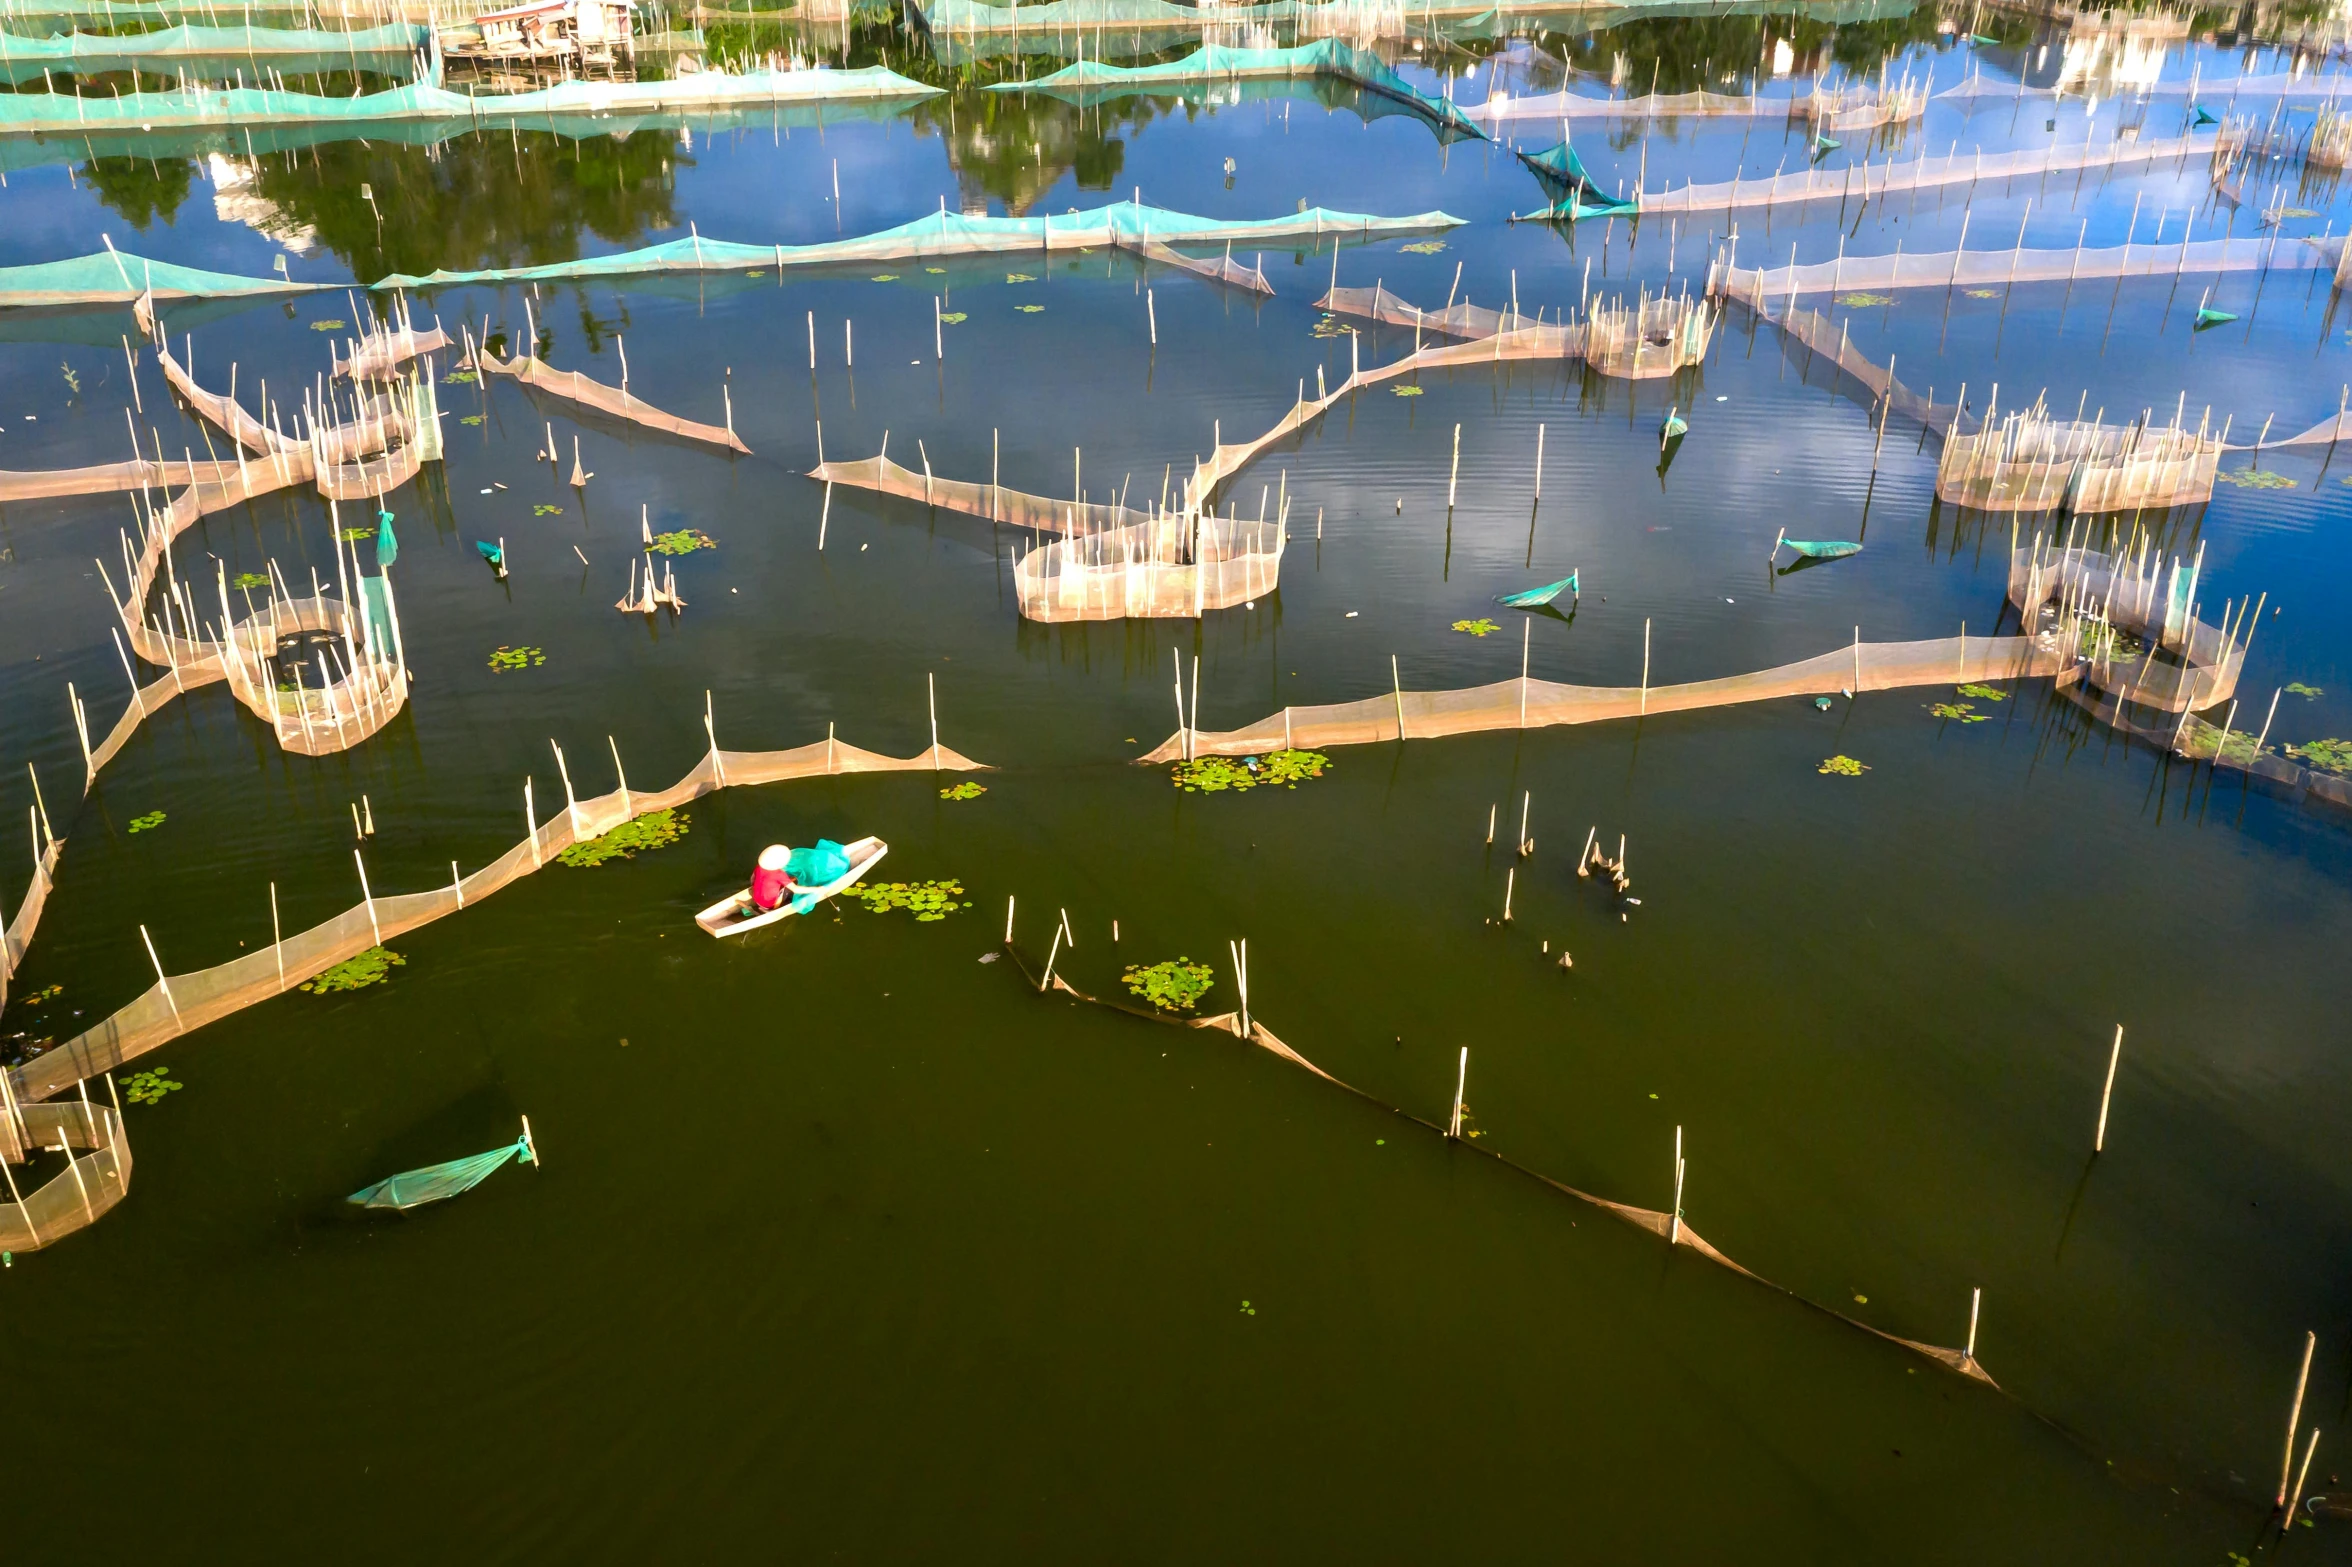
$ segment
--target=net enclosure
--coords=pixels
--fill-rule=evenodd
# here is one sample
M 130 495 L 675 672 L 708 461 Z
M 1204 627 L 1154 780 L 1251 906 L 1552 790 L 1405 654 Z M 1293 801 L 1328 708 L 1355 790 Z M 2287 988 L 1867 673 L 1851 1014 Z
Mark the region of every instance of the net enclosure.
M 690 442 L 748 455 L 750 450 L 734 433 L 731 420 L 731 395 L 722 388 L 729 410 L 726 427 L 706 425 L 666 412 L 630 394 L 625 383 L 616 389 L 577 372 L 554 369 L 530 354 L 504 360 L 484 347 L 475 347 L 461 362 L 494 375 L 515 379 L 532 392 L 560 400 L 611 418 Z
M 1033 81 L 995 84 L 988 90 L 1003 92 L 1037 91 L 1092 98 L 1156 92 L 1178 92 L 1195 85 L 1247 78 L 1322 77 L 1347 82 L 1402 104 L 1444 130 L 1484 140 L 1485 131 L 1449 100 L 1415 88 L 1377 55 L 1333 37 L 1291 47 L 1236 47 L 1207 42 L 1195 53 L 1176 60 L 1127 68 L 1084 59 Z
M 99 252 L 55 261 L 0 268 L 0 308 L 31 309 L 130 304 L 146 295 L 162 301 L 291 295 L 312 292 L 332 286 L 222 273 L 115 251 L 111 247 Z
M 1707 291 L 1737 297 L 1759 306 L 1811 293 L 1921 288 L 2006 287 L 2015 283 L 2221 274 L 2247 271 L 2337 269 L 2347 249 L 2344 237 L 2286 237 L 2274 234 L 2165 243 L 2059 249 L 1963 249 L 1839 257 L 1831 261 L 1738 267 L 1734 249 L 1709 270 Z
M 1580 120 L 1664 119 L 1695 117 L 1761 118 L 1775 115 L 1808 121 L 1825 130 L 1856 131 L 1912 120 L 1924 113 L 1928 97 L 1926 85 L 1908 78 L 1874 87 L 1864 84 L 1823 85 L 1795 95 L 1732 94 L 1704 91 L 1608 98 L 1568 91 L 1521 96 L 1498 93 L 1459 112 L 1486 127 L 1522 120 L 1565 123 Z
M 711 107 L 924 98 L 943 91 L 877 66 L 851 69 L 784 69 L 733 74 L 708 71 L 660 81 L 614 82 L 570 81 L 539 91 L 499 94 L 458 93 L 425 82 L 342 98 L 257 87 L 207 87 L 101 96 L 66 93 L 0 93 L 0 136 L 53 136 L 100 132 L 151 132 L 239 126 L 385 123 L 407 121 L 499 123 L 550 116 L 603 115 Z
M 126 1197 L 133 1163 L 119 1106 L 93 1104 L 84 1086 L 79 1098 L 46 1104 L 25 1103 L 0 1082 L 0 1251 L 38 1250 L 94 1223 Z M 65 1168 L 34 1185 L 28 1165 L 47 1152 L 63 1155 Z
M 0 32 L 0 74 L 18 82 L 40 78 L 45 71 L 60 74 L 134 70 L 162 73 L 215 61 L 230 67 L 242 61 L 284 72 L 308 69 L 362 69 L 380 73 L 402 66 L 417 69 L 430 41 L 429 28 L 415 24 L 397 23 L 347 31 L 180 24 L 142 33 L 78 33 L 34 38 Z

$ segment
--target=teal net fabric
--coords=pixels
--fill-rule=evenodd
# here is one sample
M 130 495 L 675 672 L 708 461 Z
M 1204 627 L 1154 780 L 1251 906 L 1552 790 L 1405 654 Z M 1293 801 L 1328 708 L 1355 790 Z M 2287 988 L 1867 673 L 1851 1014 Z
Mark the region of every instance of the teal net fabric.
M 130 302 L 149 290 L 157 299 L 201 299 L 303 292 L 328 285 L 295 284 L 281 279 L 224 274 L 108 250 L 75 258 L 0 269 L 0 307 L 29 307 Z
M 829 839 L 820 839 L 814 847 L 791 850 L 787 862 L 787 873 L 795 885 L 804 889 L 823 888 L 848 874 L 852 864 L 843 845 Z M 792 913 L 805 914 L 818 901 L 813 891 L 803 890 L 791 900 Z
M 356 578 L 360 589 L 363 618 L 368 645 L 375 655 L 382 658 L 389 658 L 394 644 L 384 577 L 362 575 Z
M 1783 541 L 1784 546 L 1809 559 L 1833 559 L 1846 557 L 1860 552 L 1863 547 L 1860 543 L 1841 541 L 1803 541 L 1788 539 Z
M 393 1175 L 349 1195 L 347 1202 L 367 1208 L 403 1211 L 422 1205 L 460 1195 L 477 1185 L 509 1161 L 518 1157 L 528 1161 L 533 1158 L 527 1139 L 518 1139 L 515 1143 L 488 1152 Z
M 1553 199 L 1549 207 L 1524 217 L 1576 221 L 1585 217 L 1630 214 L 1637 210 L 1637 202 L 1609 196 L 1596 185 L 1571 145 L 1565 142 L 1537 153 L 1516 154 Z
M 263 63 L 276 70 L 346 67 L 362 63 L 376 71 L 414 59 L 429 46 L 430 30 L 422 25 L 396 24 L 343 32 L 303 29 L 179 25 L 144 33 L 86 34 L 34 37 L 0 34 L 0 74 L 17 81 L 36 79 L 46 70 L 61 73 L 141 68 L 167 72 L 172 65 L 210 60 L 231 68 L 244 61 L 253 75 Z
M 1080 92 L 1090 96 L 1180 90 L 1187 85 L 1248 77 L 1329 77 L 1347 81 L 1406 106 L 1448 133 L 1483 140 L 1486 133 L 1448 100 L 1416 89 L 1376 55 L 1336 39 L 1326 39 L 1289 48 L 1241 48 L 1208 43 L 1184 59 L 1128 68 L 1085 59 L 1027 83 L 994 83 L 990 91 Z

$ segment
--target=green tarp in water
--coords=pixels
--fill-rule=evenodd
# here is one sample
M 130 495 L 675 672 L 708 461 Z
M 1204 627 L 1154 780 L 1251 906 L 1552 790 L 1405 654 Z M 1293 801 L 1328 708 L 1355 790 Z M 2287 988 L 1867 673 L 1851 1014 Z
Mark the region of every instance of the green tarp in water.
M 465 1193 L 514 1158 L 536 1163 L 535 1151 L 527 1134 L 514 1143 L 495 1150 L 390 1176 L 348 1196 L 347 1202 L 367 1208 L 405 1210 Z

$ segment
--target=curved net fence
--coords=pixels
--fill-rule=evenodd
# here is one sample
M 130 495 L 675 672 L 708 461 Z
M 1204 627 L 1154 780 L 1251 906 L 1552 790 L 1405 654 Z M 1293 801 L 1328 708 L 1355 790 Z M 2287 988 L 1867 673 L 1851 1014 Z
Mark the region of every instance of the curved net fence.
M 1093 98 L 1160 91 L 1175 92 L 1196 84 L 1254 77 L 1323 77 L 1344 81 L 1408 107 L 1444 131 L 1483 140 L 1486 133 L 1450 100 L 1416 89 L 1377 55 L 1333 37 L 1291 47 L 1235 47 L 1206 42 L 1196 53 L 1177 60 L 1128 68 L 1084 59 L 1033 81 L 995 84 L 990 91 L 1076 93 Z
M 282 72 L 347 69 L 384 73 L 403 66 L 424 77 L 423 53 L 429 47 L 430 30 L 421 24 L 396 23 L 344 32 L 243 26 L 176 25 L 147 32 L 30 37 L 0 33 L 0 75 L 17 82 L 41 78 L 44 72 L 84 73 L 132 70 L 155 72 L 216 62 L 225 68 L 244 62 Z
M 1924 113 L 1928 97 L 1926 86 L 1907 79 L 1877 88 L 1861 85 L 1821 87 L 1796 95 L 1733 94 L 1701 90 L 1609 99 L 1570 91 L 1515 97 L 1500 93 L 1459 111 L 1471 120 L 1490 125 L 1522 120 L 1568 123 L 1579 120 L 1781 117 L 1807 120 L 1826 130 L 1859 130 L 1912 120 Z
M 462 364 L 517 381 L 534 393 L 544 394 L 612 418 L 688 441 L 748 455 L 751 450 L 734 434 L 731 421 L 731 394 L 723 393 L 728 402 L 728 422 L 724 428 L 695 422 L 666 412 L 630 394 L 625 383 L 617 390 L 577 372 L 553 369 L 531 355 L 504 360 L 484 347 L 470 348 Z
M 1720 316 L 1710 301 L 1684 293 L 1651 295 L 1643 288 L 1632 303 L 1617 299 L 1587 299 L 1583 313 L 1565 324 L 1545 324 L 1517 313 L 1478 307 L 1466 300 L 1437 312 L 1425 312 L 1376 285 L 1371 289 L 1332 287 L 1316 307 L 1337 315 L 1352 316 L 1479 341 L 1508 337 L 1518 358 L 1548 350 L 1548 356 L 1579 359 L 1596 372 L 1620 379 L 1649 379 L 1669 376 L 1704 361 Z
M 1819 201 L 1881 198 L 1893 192 L 2043 176 L 2100 167 L 2118 168 L 2212 154 L 2212 139 L 2184 135 L 2177 138 L 2066 145 L 1991 154 L 1973 152 L 1851 164 L 1833 169 L 1813 168 L 1756 179 L 1690 185 L 1654 193 L 1637 191 L 1634 197 L 1643 213 L 1710 211 Z M 1527 217 L 1567 216 L 1567 212 L 1547 209 Z
M 1941 500 L 1983 511 L 2053 511 L 2063 508 L 2080 513 L 2165 509 L 2210 498 L 2223 446 L 2202 421 L 2195 430 L 2135 423 L 2119 427 L 2096 421 L 2054 419 L 2038 408 L 2010 414 L 1973 432 L 1948 434 L 1938 461 L 1936 492 Z
M 2275 234 L 2178 242 L 2049 250 L 2024 248 L 1922 252 L 1840 257 L 1832 261 L 1740 268 L 1727 259 L 1710 266 L 1706 291 L 1739 297 L 1760 309 L 1769 301 L 1786 301 L 1808 293 L 1891 289 L 2005 286 L 2021 282 L 2049 282 L 2337 267 L 2346 251 L 2345 238 L 2288 238 Z
M 0 1206 L 0 1251 L 37 1250 L 92 1224 L 126 1197 L 133 1163 L 119 1106 L 92 1104 L 85 1090 L 79 1099 L 51 1104 L 25 1104 L 0 1086 Z M 34 1187 L 14 1167 L 26 1165 L 44 1151 L 64 1154 L 64 1169 Z

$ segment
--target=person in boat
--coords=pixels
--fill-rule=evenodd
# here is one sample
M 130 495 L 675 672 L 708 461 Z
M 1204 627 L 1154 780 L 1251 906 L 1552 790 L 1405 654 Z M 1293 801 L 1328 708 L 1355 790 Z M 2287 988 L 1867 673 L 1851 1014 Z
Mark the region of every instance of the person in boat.
M 774 911 L 800 890 L 793 879 L 790 869 L 791 851 L 783 844 L 772 844 L 762 851 L 758 859 L 750 888 L 752 904 L 756 912 L 765 913 Z

